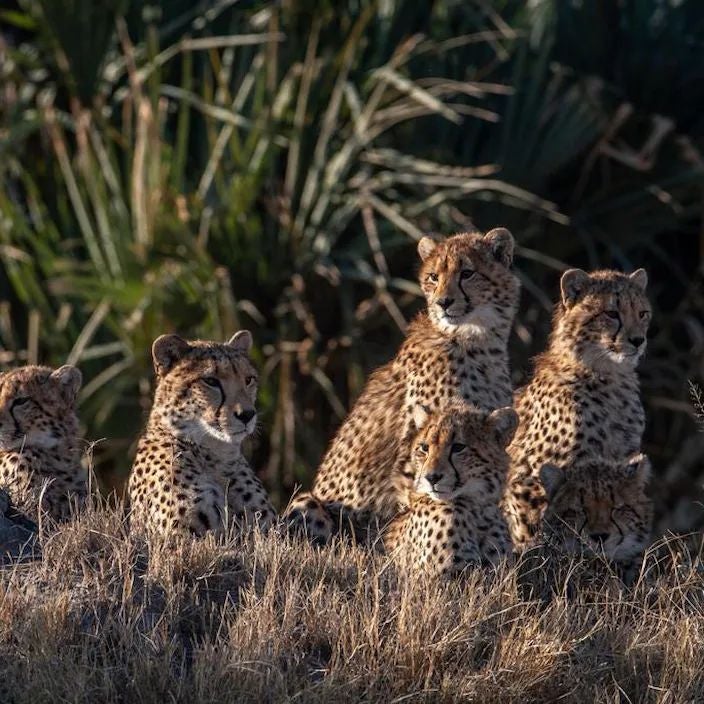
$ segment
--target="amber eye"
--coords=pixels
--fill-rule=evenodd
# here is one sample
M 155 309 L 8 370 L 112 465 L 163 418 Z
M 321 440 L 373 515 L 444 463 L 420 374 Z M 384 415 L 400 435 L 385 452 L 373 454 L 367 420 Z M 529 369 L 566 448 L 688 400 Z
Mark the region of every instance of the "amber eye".
M 463 269 L 460 273 L 460 280 L 467 280 L 474 276 L 475 272 L 475 271 L 468 269 Z
M 203 377 L 202 379 L 203 383 L 204 383 L 208 386 L 216 388 L 220 386 L 220 383 L 218 379 L 214 377 Z
M 453 443 L 451 447 L 451 453 L 459 453 L 465 450 L 467 446 L 465 444 L 459 443 Z
M 610 319 L 614 319 L 615 320 L 619 318 L 619 311 L 610 310 L 609 311 L 605 311 L 605 313 Z
M 420 452 L 424 454 L 428 453 L 429 447 L 427 443 L 420 443 L 417 448 L 419 452 Z
M 257 379 L 256 378 L 255 376 L 248 376 L 245 378 L 245 382 L 246 386 L 250 386 L 255 383 Z
M 427 280 L 432 283 L 437 283 L 438 281 L 438 275 L 434 273 L 429 273 L 427 276 Z

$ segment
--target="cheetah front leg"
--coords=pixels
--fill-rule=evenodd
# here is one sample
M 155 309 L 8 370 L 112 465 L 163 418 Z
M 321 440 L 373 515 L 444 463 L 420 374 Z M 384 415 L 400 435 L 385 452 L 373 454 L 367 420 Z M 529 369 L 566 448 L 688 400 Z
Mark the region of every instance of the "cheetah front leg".
M 284 518 L 286 525 L 290 532 L 297 533 L 306 537 L 312 542 L 322 545 L 327 544 L 332 538 L 335 526 L 332 517 L 325 504 L 310 492 L 300 492 L 291 499 L 284 513 Z
M 478 542 L 473 538 L 465 537 L 460 544 L 445 556 L 440 565 L 440 572 L 443 576 L 450 577 L 455 577 L 470 568 L 478 566 L 482 564 L 482 554 Z
M 543 514 L 546 506 L 545 494 L 539 481 L 536 477 L 529 475 L 518 475 L 508 482 L 501 504 L 501 508 L 507 524 L 513 546 L 516 551 L 521 552 L 534 544 L 539 537 Z
M 240 469 L 233 477 L 228 477 L 227 498 L 227 520 L 228 524 L 236 523 L 251 527 L 257 525 L 263 530 L 267 529 L 276 521 L 277 515 L 270 501 L 267 491 L 257 476 L 247 467 L 248 471 L 244 472 Z

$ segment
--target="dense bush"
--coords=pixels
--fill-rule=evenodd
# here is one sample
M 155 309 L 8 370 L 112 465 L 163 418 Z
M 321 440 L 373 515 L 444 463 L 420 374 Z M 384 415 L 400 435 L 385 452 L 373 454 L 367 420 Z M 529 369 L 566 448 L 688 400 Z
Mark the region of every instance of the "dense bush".
M 697 503 L 704 453 L 704 440 L 696 434 L 687 382 L 702 377 L 704 241 L 702 237 L 702 92 L 704 88 L 703 6 L 694 0 L 587 3 L 440 0 L 433 2 L 346 0 L 339 2 L 164 2 L 24 0 L 0 13 L 0 361 L 4 364 L 75 361 L 87 379 L 81 401 L 87 439 L 97 439 L 98 470 L 106 488 L 120 481 L 150 397 L 150 342 L 163 331 L 223 339 L 239 326 L 253 329 L 262 376 L 262 430 L 254 456 L 277 500 L 285 502 L 294 484 L 307 482 L 331 434 L 372 367 L 389 358 L 421 300 L 414 279 L 414 241 L 423 232 L 506 225 L 516 234 L 524 296 L 512 350 L 517 384 L 527 377 L 530 357 L 544 345 L 560 272 L 566 265 L 649 269 L 656 321 L 642 378 L 649 419 L 646 442 L 659 474 L 658 504 L 666 525 L 681 528 L 702 522 Z

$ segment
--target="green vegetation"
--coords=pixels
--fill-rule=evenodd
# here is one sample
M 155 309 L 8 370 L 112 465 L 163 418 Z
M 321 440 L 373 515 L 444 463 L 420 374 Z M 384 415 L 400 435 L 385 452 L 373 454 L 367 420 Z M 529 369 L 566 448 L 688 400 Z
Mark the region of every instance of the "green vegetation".
M 131 447 L 150 399 L 150 343 L 164 331 L 224 340 L 239 326 L 253 330 L 262 377 L 262 431 L 253 455 L 277 501 L 285 502 L 295 484 L 307 482 L 334 428 L 374 365 L 388 359 L 420 301 L 414 278 L 414 241 L 423 232 L 506 226 L 516 234 L 524 297 L 512 351 L 517 384 L 529 371 L 529 359 L 543 344 L 563 266 L 648 268 L 656 318 L 642 380 L 650 420 L 646 446 L 661 478 L 656 500 L 665 524 L 680 528 L 704 523 L 695 506 L 704 456 L 704 436 L 696 435 L 687 382 L 701 376 L 704 243 L 701 220 L 703 177 L 704 7 L 695 0 L 664 4 L 645 0 L 601 3 L 372 0 L 265 2 L 170 2 L 22 0 L 0 11 L 0 362 L 78 363 L 87 381 L 80 402 L 87 438 L 96 441 L 97 472 L 107 488 L 117 484 L 129 466 Z

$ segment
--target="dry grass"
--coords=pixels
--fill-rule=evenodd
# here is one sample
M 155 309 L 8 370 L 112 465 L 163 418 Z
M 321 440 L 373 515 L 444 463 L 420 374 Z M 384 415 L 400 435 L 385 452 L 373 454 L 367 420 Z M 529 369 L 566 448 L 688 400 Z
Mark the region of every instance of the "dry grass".
M 6 567 L 0 573 L 0 702 L 250 702 L 441 701 L 472 700 L 484 702 L 570 701 L 693 701 L 704 697 L 704 575 L 699 561 L 676 540 L 661 548 L 659 564 L 651 554 L 648 572 L 631 591 L 620 588 L 614 579 L 582 580 L 580 588 L 558 586 L 559 595 L 544 602 L 524 600 L 518 597 L 516 570 L 506 566 L 495 573 L 474 572 L 462 582 L 442 583 L 400 576 L 386 558 L 346 544 L 320 550 L 273 533 L 223 541 L 208 539 L 171 546 L 150 545 L 128 533 L 119 511 L 97 509 L 45 539 L 42 562 Z M 571 566 L 573 584 L 582 566 Z

